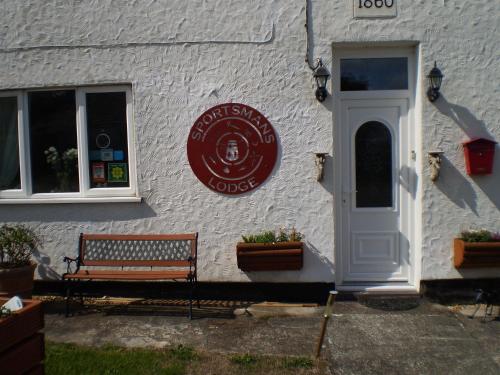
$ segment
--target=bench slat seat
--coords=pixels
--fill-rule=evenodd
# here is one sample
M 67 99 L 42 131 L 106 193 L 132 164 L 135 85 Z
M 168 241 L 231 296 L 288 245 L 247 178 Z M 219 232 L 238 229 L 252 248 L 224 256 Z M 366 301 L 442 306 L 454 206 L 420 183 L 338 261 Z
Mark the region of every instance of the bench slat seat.
M 134 271 L 130 270 L 120 271 L 88 270 L 79 270 L 77 273 L 65 275 L 65 279 L 73 279 L 118 280 L 176 280 L 187 279 L 191 276 L 189 271 Z
M 192 296 L 197 283 L 197 233 L 179 234 L 86 234 L 80 233 L 78 257 L 74 259 L 65 256 L 64 260 L 67 264 L 67 272 L 62 276 L 66 289 L 66 317 L 69 312 L 69 301 L 71 297 L 71 289 L 79 285 L 80 279 L 88 282 L 93 280 L 134 281 L 159 281 L 168 280 L 172 281 L 184 280 L 190 284 L 191 288 L 189 304 L 189 318 L 192 318 Z M 122 267 L 150 267 L 150 269 L 126 269 Z M 76 263 L 76 270 L 72 270 L 72 263 Z

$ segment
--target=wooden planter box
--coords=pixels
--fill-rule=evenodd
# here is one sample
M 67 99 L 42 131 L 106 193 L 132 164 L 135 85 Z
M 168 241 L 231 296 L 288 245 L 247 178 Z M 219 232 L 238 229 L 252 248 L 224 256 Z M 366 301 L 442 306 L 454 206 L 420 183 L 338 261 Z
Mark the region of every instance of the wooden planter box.
M 43 316 L 42 305 L 40 301 L 27 300 L 23 300 L 24 308 L 6 317 L 0 319 L 0 372 L 7 374 L 43 374 L 43 366 L 42 362 L 44 357 L 44 336 L 39 332 L 44 326 L 44 320 Z M 4 298 L 0 298 L 0 306 L 4 304 L 8 299 Z
M 303 242 L 290 242 L 268 243 L 243 243 L 241 242 L 237 244 L 237 260 L 238 268 L 244 271 L 267 271 L 290 270 L 300 270 L 303 265 Z
M 37 266 L 35 263 L 27 266 L 7 269 L 0 269 L 0 297 L 11 297 L 16 295 L 22 298 L 30 299 L 32 295 L 34 272 Z
M 454 239 L 454 264 L 455 268 L 464 268 L 487 267 L 500 267 L 500 242 L 465 242 L 460 239 Z

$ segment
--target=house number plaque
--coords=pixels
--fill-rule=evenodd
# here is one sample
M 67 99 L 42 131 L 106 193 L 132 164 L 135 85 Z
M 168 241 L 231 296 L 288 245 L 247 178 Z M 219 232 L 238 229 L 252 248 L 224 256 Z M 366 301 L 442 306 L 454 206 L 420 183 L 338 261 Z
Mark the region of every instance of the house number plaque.
M 397 16 L 397 7 L 396 0 L 353 0 L 353 18 L 388 18 Z
M 188 159 L 193 172 L 202 183 L 214 191 L 225 194 L 241 194 L 255 189 L 265 181 L 272 171 L 275 165 L 277 157 L 277 136 L 272 126 L 265 116 L 255 109 L 243 104 L 235 103 L 228 103 L 213 107 L 203 113 L 195 122 L 191 129 L 187 144 Z

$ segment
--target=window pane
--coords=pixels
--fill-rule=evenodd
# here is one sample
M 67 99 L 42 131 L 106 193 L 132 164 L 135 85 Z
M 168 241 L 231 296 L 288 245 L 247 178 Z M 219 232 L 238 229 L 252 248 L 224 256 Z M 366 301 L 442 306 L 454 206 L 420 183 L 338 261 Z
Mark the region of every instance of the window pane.
M 90 182 L 92 188 L 121 187 L 129 187 L 129 166 L 127 142 L 126 92 L 111 92 L 109 93 L 90 93 L 86 94 L 86 104 L 89 154 Z
M 17 189 L 21 189 L 20 178 L 19 155 L 18 135 L 17 108 L 17 97 L 0 97 L 0 190 Z
M 28 94 L 29 104 L 30 137 L 31 151 L 31 168 L 33 188 L 33 193 L 64 192 L 75 192 L 79 191 L 77 148 L 76 117 L 75 92 L 70 90 L 60 90 L 56 91 L 34 92 Z
M 370 121 L 361 126 L 358 130 L 355 137 L 356 179 L 356 207 L 392 207 L 393 194 L 392 189 L 392 141 L 390 132 L 384 124 L 374 121 Z
M 408 75 L 407 58 L 363 58 L 361 59 L 341 59 L 341 91 L 355 91 L 378 90 L 404 90 L 408 89 Z

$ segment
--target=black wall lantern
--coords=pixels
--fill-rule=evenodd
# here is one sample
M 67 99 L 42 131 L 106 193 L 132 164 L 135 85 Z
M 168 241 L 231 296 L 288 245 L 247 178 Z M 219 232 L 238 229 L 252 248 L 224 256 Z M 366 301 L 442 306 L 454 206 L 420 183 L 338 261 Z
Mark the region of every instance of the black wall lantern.
M 306 32 L 306 50 L 305 61 L 313 72 L 313 75 L 316 81 L 317 88 L 315 92 L 315 95 L 318 101 L 323 102 L 327 98 L 328 94 L 326 87 L 328 79 L 330 76 L 329 72 L 323 65 L 321 58 L 317 59 L 317 64 L 313 65 L 310 59 L 310 40 L 311 36 L 309 32 L 309 24 L 310 14 L 311 0 L 306 0 L 306 6 L 305 4 L 306 14 L 306 20 L 305 24 Z
M 314 71 L 314 77 L 316 81 L 317 87 L 315 94 L 318 101 L 323 102 L 328 95 L 326 88 L 327 82 L 330 76 L 328 71 L 323 65 L 321 59 L 319 59 L 317 68 Z
M 429 81 L 429 87 L 427 91 L 427 96 L 430 101 L 433 102 L 438 99 L 440 95 L 439 92 L 441 85 L 443 77 L 444 77 L 442 73 L 437 67 L 436 61 L 434 65 L 434 66 L 430 72 L 427 76 L 427 77 Z

